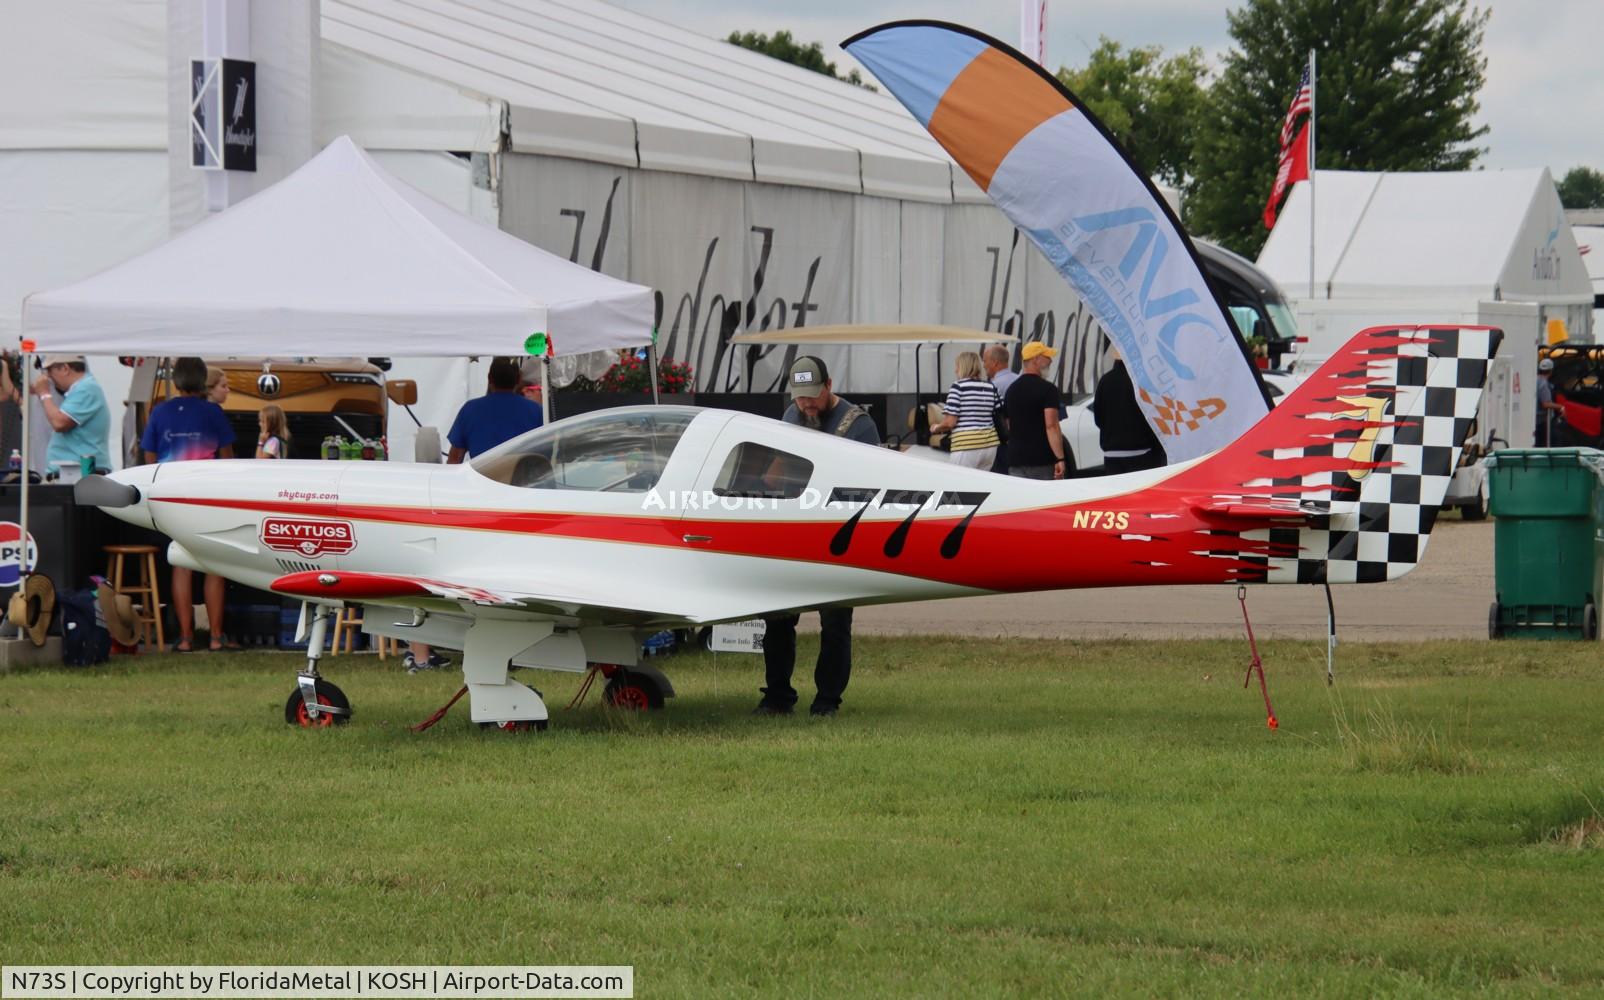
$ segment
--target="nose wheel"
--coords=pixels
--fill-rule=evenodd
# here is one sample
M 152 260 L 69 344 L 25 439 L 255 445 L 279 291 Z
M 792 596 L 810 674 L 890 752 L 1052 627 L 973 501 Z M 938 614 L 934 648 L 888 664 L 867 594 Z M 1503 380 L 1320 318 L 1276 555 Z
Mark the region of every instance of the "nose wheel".
M 312 686 L 312 708 L 302 687 L 298 686 L 290 695 L 285 704 L 285 720 L 289 724 L 305 728 L 324 728 L 349 722 L 351 715 L 350 703 L 344 692 L 335 685 L 320 678 L 314 678 Z
M 341 689 L 321 677 L 316 667 L 327 635 L 328 624 L 334 613 L 332 608 L 303 604 L 303 619 L 308 613 L 312 616 L 309 630 L 308 661 L 306 668 L 298 674 L 296 687 L 286 702 L 284 712 L 286 723 L 304 728 L 324 728 L 344 724 L 350 720 L 352 712 L 349 700 Z

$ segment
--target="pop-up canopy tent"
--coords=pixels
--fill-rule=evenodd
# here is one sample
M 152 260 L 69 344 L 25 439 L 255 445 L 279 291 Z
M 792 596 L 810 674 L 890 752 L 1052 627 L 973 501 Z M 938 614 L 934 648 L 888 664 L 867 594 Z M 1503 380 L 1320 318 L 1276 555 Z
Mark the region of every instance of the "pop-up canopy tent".
M 348 138 L 341 137 L 286 179 L 150 251 L 73 285 L 31 295 L 23 303 L 23 336 L 40 352 L 125 355 L 443 356 L 524 354 L 532 334 L 548 334 L 555 352 L 567 354 L 650 343 L 653 308 L 651 289 L 594 272 L 453 211 L 385 172 Z
M 651 289 L 591 271 L 453 211 L 385 172 L 347 137 L 339 138 L 286 179 L 150 251 L 70 286 L 31 295 L 23 302 L 23 351 L 57 354 L 141 355 L 407 357 L 575 353 L 650 344 L 654 303 Z M 28 537 L 28 486 L 24 476 L 21 500 L 22 536 Z M 23 460 L 28 466 L 28 410 L 24 407 Z

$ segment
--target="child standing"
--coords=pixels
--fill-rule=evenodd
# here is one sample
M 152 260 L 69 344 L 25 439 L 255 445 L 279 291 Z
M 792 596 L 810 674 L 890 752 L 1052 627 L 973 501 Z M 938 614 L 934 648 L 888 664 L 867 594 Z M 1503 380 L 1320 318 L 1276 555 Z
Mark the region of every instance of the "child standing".
M 282 459 L 288 457 L 289 437 L 286 415 L 278 404 L 267 404 L 259 413 L 259 436 L 255 457 L 259 459 Z

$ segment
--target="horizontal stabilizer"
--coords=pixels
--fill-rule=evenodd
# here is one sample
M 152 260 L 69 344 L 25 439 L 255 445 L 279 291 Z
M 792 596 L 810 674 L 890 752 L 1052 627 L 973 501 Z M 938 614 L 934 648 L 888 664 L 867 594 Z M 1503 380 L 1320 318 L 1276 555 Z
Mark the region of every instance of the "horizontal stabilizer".
M 1262 497 L 1228 497 L 1216 496 L 1192 501 L 1191 508 L 1200 515 L 1237 520 L 1270 521 L 1290 525 L 1311 525 L 1317 518 L 1330 516 L 1330 503 L 1288 498 Z

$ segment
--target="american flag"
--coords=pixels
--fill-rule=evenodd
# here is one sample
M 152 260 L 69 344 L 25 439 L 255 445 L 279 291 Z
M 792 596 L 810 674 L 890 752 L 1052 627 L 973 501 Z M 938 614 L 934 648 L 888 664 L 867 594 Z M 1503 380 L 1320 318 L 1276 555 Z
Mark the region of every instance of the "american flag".
M 1286 114 L 1280 134 L 1280 145 L 1283 152 L 1290 145 L 1296 133 L 1296 123 L 1299 117 L 1311 112 L 1311 84 L 1308 66 L 1306 64 L 1301 78 L 1299 88 Z

